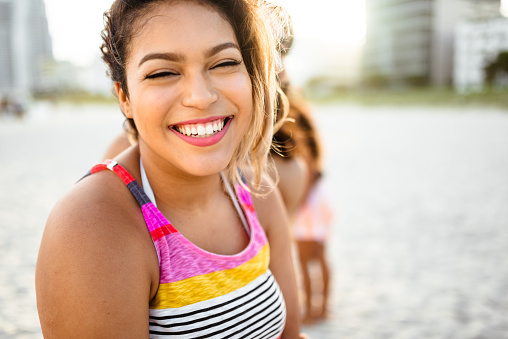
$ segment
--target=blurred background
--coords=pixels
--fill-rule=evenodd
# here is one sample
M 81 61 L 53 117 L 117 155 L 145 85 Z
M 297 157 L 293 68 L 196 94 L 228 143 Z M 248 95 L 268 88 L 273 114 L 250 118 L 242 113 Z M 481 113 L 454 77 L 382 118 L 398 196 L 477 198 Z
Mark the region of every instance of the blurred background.
M 326 251 L 333 271 L 329 319 L 304 329 L 315 339 L 328 338 L 371 339 L 384 338 L 503 339 L 508 337 L 508 78 L 508 1 L 492 0 L 280 0 L 293 19 L 295 40 L 285 64 L 292 82 L 301 88 L 312 107 L 325 147 L 325 182 L 335 213 L 334 228 Z M 0 0 L 0 338 L 42 338 L 35 305 L 34 273 L 37 253 L 44 225 L 52 206 L 89 167 L 101 160 L 107 146 L 122 130 L 123 117 L 111 92 L 99 51 L 102 14 L 110 6 L 111 0 L 68 1 L 64 0 Z
M 494 88 L 498 90 L 505 88 L 508 82 L 506 71 L 508 67 L 508 20 L 503 15 L 508 13 L 506 1 L 494 0 L 376 0 L 336 1 L 316 0 L 312 2 L 283 0 L 278 2 L 287 8 L 294 22 L 295 43 L 286 65 L 295 83 L 304 88 L 311 98 L 362 100 L 361 94 L 373 89 L 394 92 L 418 88 L 427 92 L 438 89 L 449 96 L 459 93 L 464 98 Z M 102 14 L 112 1 L 96 0 L 78 3 L 61 0 L 0 0 L 0 95 L 4 102 L 20 105 L 26 110 L 34 100 L 82 96 L 111 98 L 111 86 L 104 74 L 105 70 L 99 56 L 100 32 L 102 28 Z

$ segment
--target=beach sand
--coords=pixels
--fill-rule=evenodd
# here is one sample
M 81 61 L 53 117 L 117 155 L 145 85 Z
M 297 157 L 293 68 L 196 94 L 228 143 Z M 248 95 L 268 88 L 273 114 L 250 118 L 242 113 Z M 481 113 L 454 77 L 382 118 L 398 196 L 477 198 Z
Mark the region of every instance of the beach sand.
M 335 211 L 334 228 L 326 250 L 333 270 L 329 320 L 303 328 L 314 339 L 342 338 L 353 339 L 435 339 L 508 339 L 508 130 L 508 113 L 490 109 L 382 108 L 336 105 L 315 107 L 316 118 L 325 142 L 326 187 Z M 46 219 L 53 205 L 93 164 L 100 161 L 106 147 L 121 130 L 122 116 L 116 106 L 56 106 L 38 103 L 23 120 L 0 116 L 0 338 L 42 338 L 35 302 L 34 273 L 38 248 Z

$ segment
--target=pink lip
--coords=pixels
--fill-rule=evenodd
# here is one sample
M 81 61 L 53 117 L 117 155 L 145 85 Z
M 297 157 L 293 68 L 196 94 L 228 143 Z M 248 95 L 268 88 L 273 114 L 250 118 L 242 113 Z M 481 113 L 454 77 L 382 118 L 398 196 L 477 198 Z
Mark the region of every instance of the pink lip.
M 205 137 L 199 138 L 189 136 L 181 134 L 170 126 L 169 129 L 174 133 L 180 138 L 186 142 L 192 145 L 200 147 L 204 147 L 213 145 L 221 141 L 225 135 L 234 117 L 228 117 L 230 118 L 225 125 L 221 131 L 209 137 Z M 209 117 L 211 118 L 191 120 L 177 124 L 179 125 L 183 124 L 187 124 L 206 123 L 215 120 L 220 119 L 226 117 Z

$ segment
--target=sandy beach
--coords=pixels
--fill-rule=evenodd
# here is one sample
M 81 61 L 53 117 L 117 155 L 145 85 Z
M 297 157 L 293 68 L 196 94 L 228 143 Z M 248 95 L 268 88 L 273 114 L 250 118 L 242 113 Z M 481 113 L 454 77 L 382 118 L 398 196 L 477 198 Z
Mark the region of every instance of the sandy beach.
M 327 248 L 333 275 L 329 320 L 303 329 L 314 339 L 503 339 L 508 338 L 508 156 L 508 113 L 496 109 L 468 108 L 382 108 L 355 106 L 315 106 L 316 118 L 325 142 L 326 187 L 335 211 L 333 232 Z M 116 106 L 53 106 L 49 104 L 37 104 L 23 120 L 0 116 L 0 338 L 42 339 L 35 302 L 34 273 L 38 248 L 46 219 L 53 205 L 93 164 L 100 161 L 107 145 L 121 131 L 122 115 Z

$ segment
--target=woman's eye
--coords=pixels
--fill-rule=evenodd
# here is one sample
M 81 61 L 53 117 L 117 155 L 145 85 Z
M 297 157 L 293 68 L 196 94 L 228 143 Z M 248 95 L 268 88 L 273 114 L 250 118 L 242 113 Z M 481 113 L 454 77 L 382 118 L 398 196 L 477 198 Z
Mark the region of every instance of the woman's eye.
M 241 64 L 241 61 L 234 60 L 230 60 L 218 64 L 218 65 L 212 67 L 212 69 L 214 69 L 224 67 L 236 66 Z
M 150 74 L 146 76 L 146 79 L 154 79 L 166 77 L 177 75 L 177 74 L 173 72 L 163 71 L 164 72 L 153 73 L 155 74 Z

